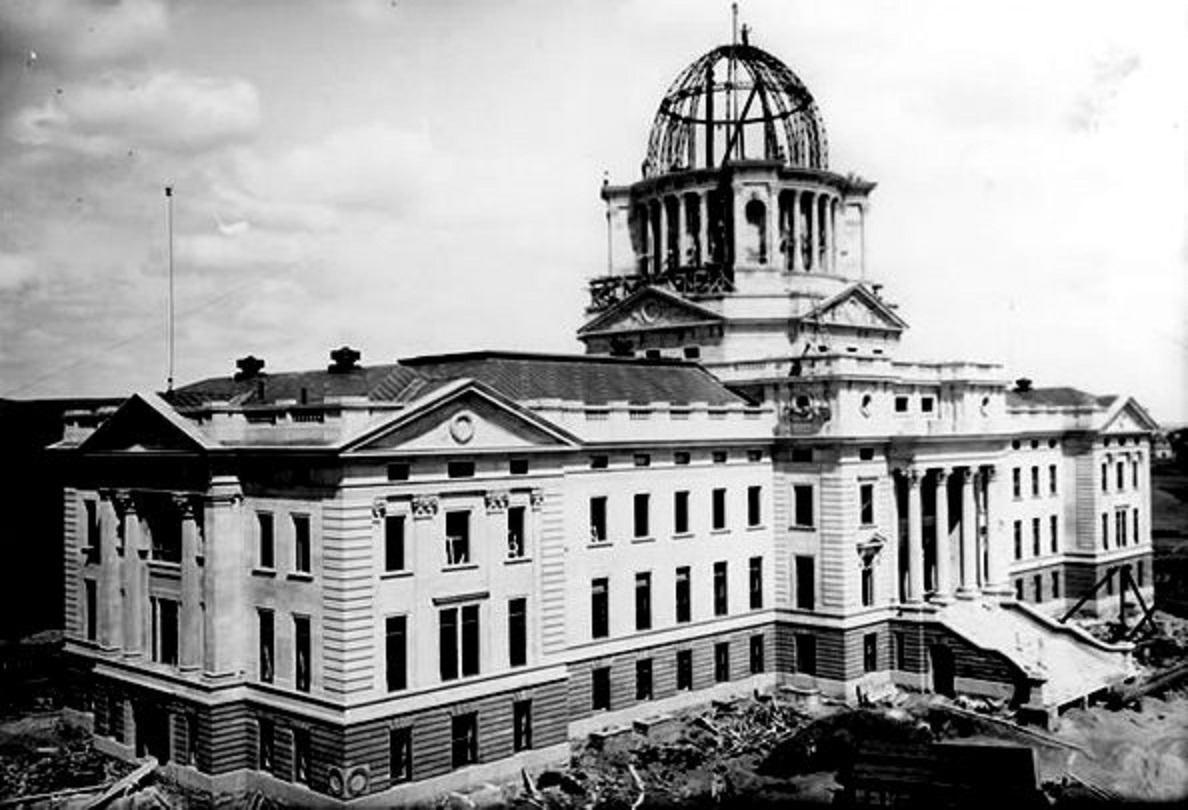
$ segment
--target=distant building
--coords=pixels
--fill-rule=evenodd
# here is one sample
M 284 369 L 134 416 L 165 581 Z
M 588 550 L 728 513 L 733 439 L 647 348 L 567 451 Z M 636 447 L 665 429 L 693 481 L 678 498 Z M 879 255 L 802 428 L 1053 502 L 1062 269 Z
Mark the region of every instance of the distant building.
M 79 697 L 106 747 L 171 760 L 179 778 L 317 803 L 329 796 L 399 802 L 565 758 L 571 736 L 698 701 L 789 684 L 847 698 L 899 687 L 1008 696 L 1032 711 L 1049 713 L 1130 673 L 1129 646 L 1105 644 L 1051 618 L 1088 593 L 1088 610 L 1117 610 L 1124 569 L 1150 599 L 1150 418 L 1133 399 L 1008 383 L 997 366 L 973 362 L 916 363 L 896 357 L 906 321 L 868 278 L 863 234 L 873 183 L 828 170 L 824 129 L 807 88 L 773 56 L 748 45 L 715 49 L 683 72 L 659 108 L 640 182 L 603 188 L 612 243 L 623 257 L 591 283 L 582 357 L 475 352 L 364 366 L 344 347 L 326 370 L 272 374 L 245 357 L 237 374 L 131 398 L 96 429 L 72 425 L 59 449 L 72 474 L 65 494 L 67 647 L 85 675 Z

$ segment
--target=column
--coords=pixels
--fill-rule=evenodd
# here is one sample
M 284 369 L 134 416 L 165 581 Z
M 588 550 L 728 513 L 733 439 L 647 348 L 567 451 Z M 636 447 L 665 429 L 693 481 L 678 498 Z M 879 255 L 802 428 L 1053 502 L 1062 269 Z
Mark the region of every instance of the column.
M 831 198 L 829 220 L 830 218 L 830 241 L 829 246 L 830 254 L 829 263 L 832 273 L 838 273 L 838 245 L 837 234 L 839 213 L 842 209 L 842 205 L 838 197 Z
M 987 568 L 983 593 L 990 595 L 1006 596 L 1011 593 L 1007 583 L 1007 575 L 1004 554 L 1009 538 L 1005 537 L 1006 520 L 1004 511 L 1001 507 L 1006 504 L 1004 477 L 999 474 L 997 467 L 991 466 L 985 468 L 986 488 L 986 506 L 985 510 L 987 530 L 986 540 L 987 546 Z
M 977 512 L 974 487 L 974 475 L 971 467 L 958 471 L 961 495 L 960 550 L 961 580 L 958 596 L 971 599 L 977 588 Z
M 935 601 L 943 603 L 948 601 L 952 593 L 950 566 L 951 545 L 949 535 L 948 492 L 948 469 L 942 468 L 936 471 L 935 486 L 936 509 L 935 514 L 935 544 L 936 576 Z
M 828 272 L 828 268 L 824 265 L 825 217 L 825 198 L 823 194 L 819 193 L 814 196 L 813 212 L 816 222 L 813 246 L 813 253 L 814 269 L 820 272 Z
M 205 605 L 205 640 L 203 648 L 204 672 L 208 678 L 235 678 L 238 672 L 247 670 L 254 654 L 254 625 L 244 622 L 255 618 L 249 611 L 244 572 L 250 569 L 254 549 L 245 536 L 242 493 L 238 479 L 234 476 L 214 475 L 204 506 L 203 535 L 203 594 Z
M 789 249 L 791 253 L 791 268 L 794 273 L 804 272 L 803 258 L 800 247 L 800 241 L 803 229 L 800 222 L 801 208 L 801 192 L 793 189 L 790 193 L 791 202 L 790 209 L 789 236 Z
M 832 195 L 825 195 L 823 208 L 824 232 L 824 258 L 822 264 L 826 273 L 833 274 L 835 270 L 832 259 L 834 238 L 833 205 L 834 200 Z
M 199 532 L 192 498 L 187 495 L 174 495 L 174 502 L 181 524 L 181 594 L 179 640 L 179 663 L 182 670 L 196 670 L 203 661 L 202 649 L 203 634 L 202 597 L 202 573 L 199 566 Z
M 119 520 L 113 499 L 114 495 L 111 490 L 100 490 L 98 507 L 100 558 L 97 601 L 98 605 L 98 637 L 101 647 L 107 650 L 115 650 L 122 646 L 121 576 L 118 546 Z
M 920 487 L 920 474 L 916 468 L 907 468 L 904 473 L 908 488 L 907 492 L 908 512 L 907 518 L 908 528 L 908 602 L 919 603 L 923 600 L 924 586 L 923 566 L 922 505 Z
M 147 583 L 144 573 L 145 564 L 142 555 L 142 532 L 134 498 L 129 492 L 119 492 L 114 499 L 122 520 L 124 553 L 122 563 L 122 578 L 124 594 L 123 605 L 123 640 L 124 654 L 129 657 L 138 657 L 143 653 L 144 625 L 144 607 L 147 596 Z
M 768 192 L 766 203 L 766 228 L 764 249 L 767 265 L 772 268 L 783 270 L 783 255 L 780 251 L 779 193 L 777 189 L 774 193 Z
M 704 266 L 709 260 L 708 223 L 709 216 L 707 192 L 699 192 L 697 196 L 698 226 L 698 266 Z

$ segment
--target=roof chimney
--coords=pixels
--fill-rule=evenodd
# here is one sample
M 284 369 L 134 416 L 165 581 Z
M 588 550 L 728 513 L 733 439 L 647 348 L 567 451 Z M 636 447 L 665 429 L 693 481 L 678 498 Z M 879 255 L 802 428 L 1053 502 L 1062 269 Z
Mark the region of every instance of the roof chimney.
M 234 376 L 234 380 L 239 381 L 249 380 L 258 376 L 265 365 L 265 361 L 252 355 L 248 355 L 236 361 L 236 366 L 238 370 Z
M 1028 378 L 1018 378 L 1015 383 L 1016 387 L 1015 390 L 1019 393 L 1026 393 L 1032 391 L 1032 380 Z
M 360 352 L 345 345 L 330 352 L 330 357 L 333 362 L 328 368 L 328 371 L 332 373 L 348 373 L 358 368 L 358 360 L 362 357 Z

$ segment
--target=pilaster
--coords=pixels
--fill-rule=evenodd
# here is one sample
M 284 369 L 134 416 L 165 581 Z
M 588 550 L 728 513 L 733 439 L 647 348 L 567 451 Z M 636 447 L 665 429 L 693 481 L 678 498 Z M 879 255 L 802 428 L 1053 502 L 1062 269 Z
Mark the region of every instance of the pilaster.
M 120 561 L 118 549 L 119 520 L 114 501 L 114 492 L 102 489 L 99 493 L 98 514 L 99 525 L 100 561 L 98 583 L 98 604 L 99 609 L 98 634 L 101 647 L 107 651 L 117 650 L 122 646 L 121 583 Z
M 182 671 L 195 671 L 201 666 L 203 658 L 202 648 L 204 632 L 202 612 L 202 582 L 200 537 L 193 496 L 188 495 L 174 495 L 174 501 L 181 523 L 181 595 L 179 641 L 179 664 Z

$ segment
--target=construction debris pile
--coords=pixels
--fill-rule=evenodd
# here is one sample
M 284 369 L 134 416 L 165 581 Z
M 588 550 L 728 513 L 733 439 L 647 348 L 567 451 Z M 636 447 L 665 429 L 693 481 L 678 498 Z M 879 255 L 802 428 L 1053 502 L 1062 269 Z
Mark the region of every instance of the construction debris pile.
M 133 770 L 134 766 L 106 756 L 94 750 L 89 732 L 64 724 L 56 714 L 30 717 L 5 724 L 0 730 L 0 800 L 97 785 L 113 782 Z

